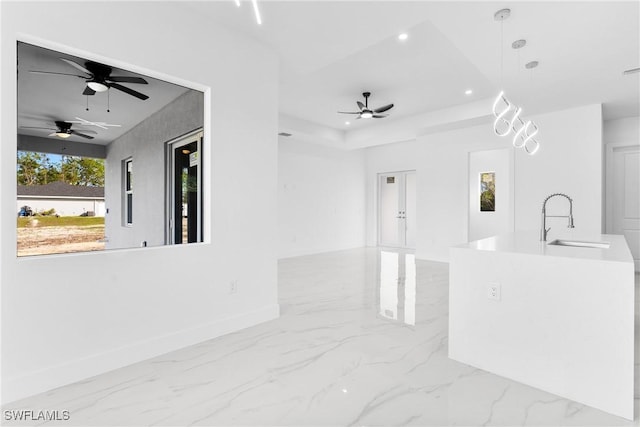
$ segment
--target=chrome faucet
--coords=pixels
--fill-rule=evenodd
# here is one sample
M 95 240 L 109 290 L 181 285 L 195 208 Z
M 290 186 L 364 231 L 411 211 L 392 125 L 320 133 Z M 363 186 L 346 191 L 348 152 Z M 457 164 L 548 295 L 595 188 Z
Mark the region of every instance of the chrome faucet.
M 574 223 L 572 209 L 572 199 L 565 194 L 561 193 L 555 193 L 550 195 L 544 200 L 542 208 L 542 222 L 540 234 L 540 241 L 547 241 L 547 234 L 550 228 L 546 228 L 546 217 L 559 217 L 568 218 L 568 228 L 574 228 Z M 569 202 L 569 215 L 560 216 L 558 215 L 546 215 L 546 204 L 549 199 L 555 196 L 561 196 L 567 198 Z

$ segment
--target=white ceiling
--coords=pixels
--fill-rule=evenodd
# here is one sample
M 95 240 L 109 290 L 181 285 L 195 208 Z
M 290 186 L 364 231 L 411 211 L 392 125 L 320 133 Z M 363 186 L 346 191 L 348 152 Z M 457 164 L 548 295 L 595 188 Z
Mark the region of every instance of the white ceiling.
M 530 114 L 592 103 L 603 103 L 605 119 L 639 115 L 640 75 L 622 76 L 624 70 L 640 66 L 639 2 L 528 2 L 514 1 L 507 3 L 482 2 L 384 1 L 259 1 L 263 22 L 261 26 L 256 25 L 250 2 L 243 0 L 240 9 L 230 0 L 215 2 L 195 2 L 188 6 L 219 24 L 241 31 L 277 52 L 281 60 L 280 110 L 283 114 L 347 132 L 370 126 L 373 120 L 354 120 L 335 111 L 352 111 L 364 90 L 372 92 L 371 103 L 376 107 L 392 102 L 396 104 L 389 117 L 374 122 L 391 122 L 419 113 L 426 113 L 495 96 L 500 87 L 504 87 L 508 97 Z M 493 19 L 494 12 L 505 7 L 512 9 L 511 18 L 504 22 L 504 78 L 501 86 L 500 58 L 501 25 Z M 523 38 L 529 43 L 519 51 L 511 49 L 511 42 Z M 533 71 L 525 70 L 524 64 L 533 60 L 540 61 L 540 66 Z M 397 41 L 397 35 L 406 30 L 410 38 L 404 42 Z M 473 96 L 464 96 L 465 89 L 473 89 Z
M 619 2 L 531 2 L 513 1 L 509 3 L 446 1 L 280 1 L 258 0 L 264 24 L 256 25 L 250 1 L 242 0 L 238 9 L 233 0 L 177 2 L 176 7 L 187 8 L 219 25 L 241 32 L 277 53 L 280 58 L 280 111 L 282 115 L 327 128 L 344 139 L 368 129 L 377 132 L 378 126 L 400 126 L 407 118 L 444 111 L 492 99 L 502 86 L 508 97 L 530 114 L 593 103 L 603 103 L 605 119 L 639 115 L 640 74 L 624 76 L 622 71 L 640 66 L 640 48 L 639 1 Z M 19 109 L 18 126 L 50 126 L 54 120 L 79 118 L 121 124 L 122 128 L 105 131 L 94 128 L 100 135 L 91 142 L 106 144 L 184 92 L 184 88 L 145 77 L 150 85 L 129 85 L 151 96 L 144 102 L 117 91 L 111 91 L 111 113 L 106 113 L 106 94 L 90 97 L 90 111 L 85 111 L 86 97 L 82 96 L 83 82 L 76 78 L 28 74 L 29 69 L 75 72 L 58 57 L 65 57 L 82 63 L 84 59 L 27 47 L 20 50 Z M 355 120 L 336 111 L 354 111 L 363 91 L 371 91 L 370 105 L 376 107 L 394 102 L 389 118 L 376 120 Z M 501 25 L 493 19 L 494 12 L 505 7 L 512 9 L 511 17 L 504 22 L 504 77 L 501 85 L 500 58 Z M 511 48 L 511 42 L 522 38 L 527 39 L 527 46 L 517 52 Z M 524 63 L 539 60 L 540 66 L 533 71 L 525 70 Z M 396 38 L 400 32 L 409 32 L 409 39 L 402 43 Z M 47 132 L 20 130 L 20 133 L 45 136 Z M 466 88 L 474 91 L 470 97 L 463 94 Z M 132 75 L 122 70 L 114 70 L 121 75 Z
M 24 43 L 18 44 L 18 133 L 49 138 L 60 141 L 57 137 L 48 137 L 51 131 L 35 129 L 26 129 L 22 127 L 36 127 L 55 128 L 55 121 L 63 121 L 74 120 L 78 117 L 91 121 L 122 125 L 119 127 L 111 127 L 106 130 L 93 126 L 72 125 L 72 129 L 79 131 L 88 130 L 98 132 L 91 141 L 77 136 L 72 136 L 67 140 L 72 141 L 105 145 L 117 138 L 188 90 L 187 88 L 119 69 L 113 67 L 112 76 L 142 76 L 149 84 L 122 84 L 150 97 L 144 101 L 117 90 L 110 90 L 110 112 L 107 112 L 107 93 L 98 93 L 89 97 L 82 95 L 86 82 L 76 77 L 29 73 L 30 70 L 47 71 L 80 75 L 84 74 L 59 59 L 66 58 L 83 65 L 87 59 L 61 53 Z M 90 111 L 86 111 L 88 98 Z

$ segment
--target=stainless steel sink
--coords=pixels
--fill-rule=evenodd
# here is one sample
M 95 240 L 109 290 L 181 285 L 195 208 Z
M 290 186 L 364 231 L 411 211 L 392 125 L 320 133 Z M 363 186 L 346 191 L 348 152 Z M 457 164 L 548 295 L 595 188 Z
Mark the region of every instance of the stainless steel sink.
M 609 242 L 599 242 L 585 241 L 571 240 L 558 239 L 551 241 L 548 245 L 560 246 L 579 247 L 592 248 L 607 249 L 611 246 Z

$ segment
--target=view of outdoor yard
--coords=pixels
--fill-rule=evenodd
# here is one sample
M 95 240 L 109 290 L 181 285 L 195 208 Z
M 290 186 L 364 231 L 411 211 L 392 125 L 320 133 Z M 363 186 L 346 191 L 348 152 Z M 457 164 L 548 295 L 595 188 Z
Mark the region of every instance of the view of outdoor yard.
M 104 189 L 104 160 L 70 156 L 49 155 L 33 152 L 19 151 L 17 157 L 17 182 L 18 186 L 17 215 L 17 256 L 28 256 L 105 250 Z
M 77 217 L 33 216 L 31 217 L 18 217 L 17 222 L 17 246 L 18 256 L 24 256 L 104 250 L 104 217 Z

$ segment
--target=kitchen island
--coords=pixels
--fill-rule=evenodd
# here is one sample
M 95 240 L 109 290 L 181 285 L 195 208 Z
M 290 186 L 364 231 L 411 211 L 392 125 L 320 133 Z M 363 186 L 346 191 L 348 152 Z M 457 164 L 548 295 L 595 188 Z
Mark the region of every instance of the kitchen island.
M 634 389 L 634 260 L 623 236 L 601 234 L 577 237 L 573 240 L 541 242 L 537 231 L 508 233 L 450 248 L 449 331 L 449 357 L 453 359 L 628 419 L 633 419 Z

